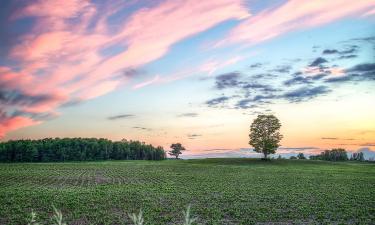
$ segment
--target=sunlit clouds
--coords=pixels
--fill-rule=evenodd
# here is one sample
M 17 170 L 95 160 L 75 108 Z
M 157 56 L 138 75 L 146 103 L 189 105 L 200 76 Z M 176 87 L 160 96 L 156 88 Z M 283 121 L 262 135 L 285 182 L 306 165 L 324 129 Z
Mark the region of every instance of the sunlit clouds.
M 373 149 L 375 124 L 374 118 L 375 108 L 370 103 L 374 97 L 375 63 L 374 2 L 369 0 L 305 1 L 300 0 L 260 1 L 225 0 L 205 1 L 190 0 L 124 1 L 33 0 L 20 2 L 16 1 L 0 3 L 1 46 L 0 51 L 0 136 L 3 140 L 21 138 L 41 138 L 47 136 L 74 136 L 136 139 L 167 147 L 177 140 L 190 150 L 189 155 L 201 155 L 211 151 L 223 156 L 228 149 L 235 150 L 230 154 L 241 155 L 248 147 L 248 128 L 253 118 L 259 113 L 273 113 L 280 116 L 285 138 L 282 143 L 285 153 L 301 151 L 317 152 L 325 148 L 343 146 L 353 151 L 363 148 Z M 322 137 L 334 137 L 337 139 L 322 139 Z

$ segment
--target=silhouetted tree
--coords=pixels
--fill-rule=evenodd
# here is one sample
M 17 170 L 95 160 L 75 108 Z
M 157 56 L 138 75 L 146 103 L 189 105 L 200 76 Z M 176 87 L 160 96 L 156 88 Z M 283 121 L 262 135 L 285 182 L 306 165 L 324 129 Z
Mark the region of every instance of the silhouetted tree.
M 281 127 L 281 123 L 279 122 L 278 118 L 273 115 L 258 115 L 251 125 L 250 129 L 250 133 L 249 135 L 250 139 L 249 144 L 254 147 L 254 151 L 260 153 L 264 153 L 264 159 L 267 159 L 267 155 L 274 154 L 279 146 L 279 143 L 283 136 L 279 133 Z
M 357 153 L 353 153 L 350 159 L 350 160 L 357 161 L 364 161 L 364 156 L 363 152 L 359 152 Z
M 303 153 L 298 153 L 297 158 L 300 159 L 306 159 L 306 158 Z
M 185 150 L 185 148 L 179 143 L 175 143 L 177 144 L 173 144 L 169 147 L 173 150 L 169 151 L 169 155 L 174 156 L 175 156 L 176 159 L 178 159 L 179 155 L 183 153 L 181 152 Z
M 321 154 L 313 156 L 310 156 L 310 159 L 315 160 L 319 160 L 336 161 L 344 161 L 348 160 L 348 157 L 345 149 L 340 148 L 336 148 L 338 149 L 326 150 L 323 152 L 321 152 Z
M 293 160 L 298 158 L 295 156 L 291 156 L 290 159 L 294 159 Z

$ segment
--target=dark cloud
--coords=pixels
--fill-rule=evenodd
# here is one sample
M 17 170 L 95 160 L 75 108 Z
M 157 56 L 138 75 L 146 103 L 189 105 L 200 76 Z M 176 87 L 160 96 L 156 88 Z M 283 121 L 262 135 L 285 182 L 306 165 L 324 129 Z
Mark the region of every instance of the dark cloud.
M 294 77 L 283 82 L 284 85 L 288 86 L 300 84 L 312 84 L 313 82 L 314 81 L 319 80 L 327 76 L 327 74 L 323 73 L 312 76 L 304 76 L 300 75 L 303 73 L 298 72 L 300 73 L 294 73 Z
M 251 108 L 253 108 L 257 106 L 254 104 L 251 105 L 251 103 L 254 103 L 253 99 L 243 99 L 237 102 L 239 103 L 236 104 L 236 108 L 246 109 Z
M 206 101 L 206 104 L 211 107 L 225 102 L 229 100 L 229 97 L 224 96 L 216 98 Z
M 352 67 L 346 70 L 346 75 L 338 77 L 333 77 L 326 80 L 325 81 L 325 82 L 330 83 L 351 82 L 366 81 L 375 81 L 375 63 L 362 63 L 364 64 L 359 64 Z
M 29 1 L 9 1 L 0 1 L 0 57 L 7 57 L 12 47 L 16 45 L 19 41 L 19 37 L 24 34 L 30 32 L 30 26 L 34 22 L 29 19 L 25 19 L 11 20 L 14 13 L 23 8 L 27 5 Z
M 350 59 L 358 57 L 357 55 L 352 54 L 350 55 L 343 55 L 338 58 L 340 59 Z
M 375 63 L 366 63 L 362 64 L 359 64 L 347 70 L 347 72 L 375 72 Z
M 292 78 L 283 82 L 285 84 L 283 85 L 289 86 L 297 84 L 308 84 L 312 83 L 310 78 L 301 76 L 296 76 Z
M 12 119 L 12 118 L 20 116 L 30 118 L 35 121 L 49 120 L 57 117 L 57 113 L 45 112 L 38 113 L 36 112 L 32 112 L 33 107 L 37 107 L 42 105 L 46 105 L 60 101 L 59 97 L 53 95 L 43 94 L 31 95 L 26 93 L 19 90 L 14 90 L 8 89 L 6 83 L 0 83 L 0 124 L 4 123 Z
M 345 59 L 354 58 L 358 56 L 353 53 L 356 53 L 358 51 L 359 47 L 358 45 L 351 45 L 349 46 L 345 46 L 347 47 L 343 50 L 339 50 L 341 51 L 334 49 L 325 49 L 322 53 L 322 54 L 327 55 L 338 55 L 340 56 L 339 59 Z
M 251 64 L 249 67 L 252 69 L 260 68 L 263 64 L 261 63 L 253 63 L 255 64 Z
M 348 46 L 346 49 L 339 52 L 340 55 L 352 54 L 358 51 L 359 47 L 360 46 L 354 45 L 350 45 L 352 46 Z
M 80 99 L 72 99 L 62 104 L 60 107 L 64 108 L 65 107 L 69 107 L 79 105 L 83 103 L 84 101 Z
M 196 117 L 200 114 L 194 113 L 185 113 L 177 115 L 177 117 Z
M 123 73 L 124 76 L 130 78 L 134 77 L 138 75 L 143 74 L 143 72 L 137 69 L 131 68 L 124 70 Z
M 353 80 L 353 76 L 352 76 L 344 75 L 346 76 L 334 77 L 330 78 L 326 80 L 324 81 L 328 83 L 343 82 L 351 81 Z
M 197 139 L 195 138 L 200 137 L 203 135 L 199 134 L 189 134 L 186 136 L 190 139 Z
M 252 97 L 247 97 L 238 101 L 235 106 L 235 108 L 243 109 L 256 108 L 262 105 L 267 104 L 271 104 L 275 100 L 285 100 L 289 102 L 300 102 L 305 100 L 309 100 L 316 97 L 330 92 L 327 86 L 318 86 L 314 87 L 310 86 L 306 86 L 292 91 L 283 92 L 282 90 L 278 90 L 277 92 L 273 92 L 269 93 L 264 92 L 261 94 L 256 95 Z
M 339 51 L 335 49 L 326 49 L 321 53 L 324 54 L 335 54 L 339 53 Z
M 230 72 L 232 73 L 227 73 L 216 76 L 216 88 L 220 90 L 223 89 L 236 87 L 241 83 L 238 81 L 240 77 L 240 73 L 236 72 Z
M 38 113 L 28 112 L 19 110 L 15 110 L 11 115 L 12 117 L 19 116 L 26 116 L 33 119 L 34 120 L 42 121 L 49 120 L 53 119 L 57 117 L 57 114 L 53 113 L 46 112 L 44 113 Z
M 323 137 L 320 139 L 327 140 L 336 140 L 339 138 L 333 137 Z
M 246 90 L 261 90 L 263 92 L 271 92 L 276 91 L 278 90 L 269 85 L 267 85 L 256 83 L 248 83 L 242 86 L 242 88 Z
M 15 107 L 26 106 L 30 107 L 35 106 L 42 104 L 47 103 L 51 101 L 58 100 L 58 97 L 52 95 L 44 94 L 30 95 L 18 90 L 12 90 L 6 89 L 6 86 L 2 85 L 0 83 L 0 107 Z
M 128 114 L 121 114 L 119 115 L 111 116 L 106 119 L 110 120 L 114 120 L 123 119 L 134 117 L 136 115 Z
M 371 42 L 375 42 L 375 36 L 371 36 L 369 37 L 355 38 L 348 40 L 351 41 L 362 41 Z
M 286 93 L 282 95 L 282 97 L 290 102 L 299 102 L 304 100 L 308 100 L 327 93 L 331 91 L 325 86 L 318 86 L 316 87 L 307 87 L 299 88 L 299 89 L 287 92 Z
M 258 73 L 260 74 L 255 74 L 249 75 L 249 78 L 258 80 L 259 79 L 268 79 L 276 77 L 274 74 L 268 73 Z
M 290 73 L 290 70 L 293 68 L 289 65 L 280 65 L 282 66 L 278 66 L 272 70 L 270 71 L 281 73 Z
M 135 126 L 131 128 L 134 128 L 132 129 L 144 130 L 151 131 L 152 129 L 144 127 Z
M 251 98 L 243 99 L 237 102 L 236 107 L 236 108 L 247 109 L 251 108 L 255 108 L 259 106 L 259 104 L 269 103 L 271 103 L 267 100 L 276 99 L 280 96 L 272 95 L 272 94 L 270 95 L 256 95 L 255 97 Z
M 321 73 L 323 74 L 319 74 L 309 77 L 313 80 L 319 80 L 327 76 L 327 74 Z
M 292 62 L 286 63 L 272 68 L 262 68 L 267 73 L 262 73 L 246 72 L 251 74 L 235 72 L 220 75 L 216 78 L 215 89 L 224 90 L 231 88 L 228 91 L 236 93 L 231 98 L 235 98 L 237 102 L 229 101 L 229 97 L 220 97 L 212 99 L 205 103 L 209 106 L 215 106 L 222 103 L 227 103 L 220 106 L 221 107 L 240 109 L 247 109 L 251 108 L 254 113 L 257 109 L 266 108 L 266 104 L 271 104 L 278 100 L 280 100 L 292 103 L 306 101 L 328 93 L 332 91 L 331 86 L 334 83 L 347 82 L 353 82 L 353 84 L 364 81 L 375 81 L 375 63 L 362 63 L 345 70 L 343 75 L 337 76 L 333 74 L 334 69 L 339 66 L 334 64 L 335 60 L 356 58 L 361 47 L 355 43 L 347 42 L 345 44 L 339 48 L 329 48 L 318 50 L 323 55 L 314 59 L 308 63 L 308 67 L 314 67 L 314 75 L 300 71 L 291 74 L 293 66 Z M 255 68 L 264 67 L 264 64 L 258 63 L 253 63 L 249 68 Z M 298 89 L 291 90 L 288 88 L 297 84 Z M 280 80 L 281 73 L 286 76 L 285 80 Z M 363 40 L 370 41 L 375 40 L 375 38 L 371 37 Z
M 323 64 L 328 62 L 325 58 L 319 57 L 317 58 L 308 66 L 313 67 L 321 66 Z

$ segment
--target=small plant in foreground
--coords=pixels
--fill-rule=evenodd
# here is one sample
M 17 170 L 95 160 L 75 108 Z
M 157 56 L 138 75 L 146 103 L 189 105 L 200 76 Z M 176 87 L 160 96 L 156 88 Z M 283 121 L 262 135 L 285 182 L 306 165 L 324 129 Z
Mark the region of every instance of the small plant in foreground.
M 187 210 L 185 211 L 183 211 L 184 217 L 184 224 L 182 225 L 191 225 L 198 219 L 195 217 L 191 217 L 190 212 L 191 205 L 188 205 Z
M 37 215 L 32 209 L 31 216 L 30 220 L 28 224 L 29 225 L 39 225 L 36 220 L 37 220 Z
M 140 210 L 138 215 L 134 213 L 132 214 L 128 214 L 128 215 L 132 221 L 133 221 L 134 225 L 143 225 L 144 222 L 142 210 Z
M 63 215 L 61 211 L 57 209 L 53 206 L 54 212 L 53 216 L 52 217 L 53 225 L 67 225 L 67 224 L 63 222 Z M 134 225 L 143 225 L 144 223 L 143 213 L 141 209 L 138 214 L 133 213 L 131 214 L 129 213 L 128 215 Z M 196 217 L 192 217 L 190 211 L 191 207 L 189 204 L 186 210 L 187 211 L 183 211 L 184 217 L 184 221 L 183 225 L 193 225 L 193 224 L 197 219 Z M 39 223 L 37 221 L 37 215 L 32 209 L 31 216 L 31 217 L 28 223 L 28 225 L 43 225 Z
M 67 224 L 63 222 L 63 216 L 61 211 L 57 209 L 53 206 L 54 212 L 54 214 L 52 218 L 55 223 L 55 225 L 67 225 Z

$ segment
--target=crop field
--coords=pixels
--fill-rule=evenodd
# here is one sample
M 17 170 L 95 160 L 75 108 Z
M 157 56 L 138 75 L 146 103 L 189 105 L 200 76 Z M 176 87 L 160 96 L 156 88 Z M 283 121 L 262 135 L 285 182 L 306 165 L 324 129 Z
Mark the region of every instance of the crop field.
M 181 224 L 183 220 L 182 212 L 190 203 L 193 216 L 197 217 L 197 224 L 373 224 L 375 220 L 375 164 L 346 162 L 339 163 L 303 160 L 276 160 L 269 162 L 252 159 L 203 159 L 197 160 L 131 161 L 108 161 L 104 162 L 0 164 L 0 224 L 26 224 L 32 210 L 38 213 L 39 221 L 49 225 L 53 206 L 61 210 L 67 224 L 131 224 L 127 213 L 143 211 L 145 224 Z

